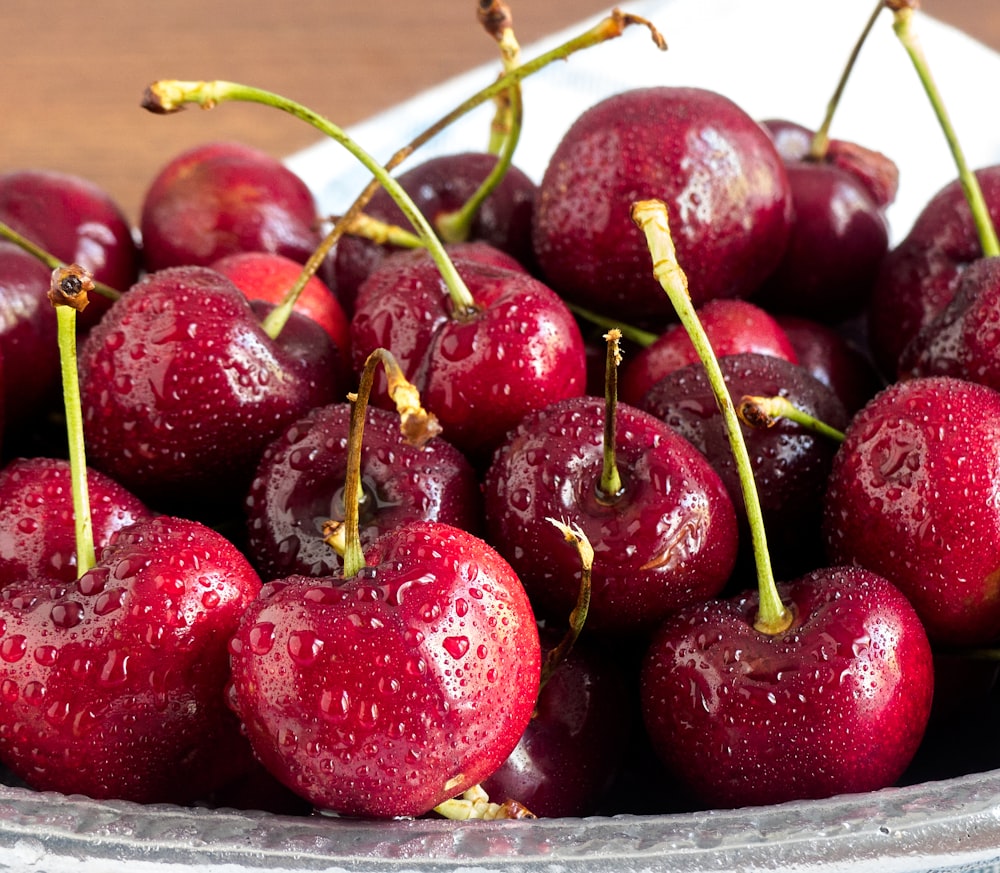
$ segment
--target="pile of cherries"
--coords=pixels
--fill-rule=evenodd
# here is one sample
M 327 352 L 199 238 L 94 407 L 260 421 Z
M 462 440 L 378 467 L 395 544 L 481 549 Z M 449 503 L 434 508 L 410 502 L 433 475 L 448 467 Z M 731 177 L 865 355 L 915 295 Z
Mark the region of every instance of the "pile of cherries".
M 391 192 L 376 191 L 364 214 L 402 232 L 389 244 L 358 232 L 340 237 L 288 313 L 281 305 L 327 228 L 306 185 L 276 159 L 235 142 L 208 142 L 176 157 L 151 181 L 136 228 L 106 194 L 85 180 L 44 169 L 0 173 L 0 222 L 63 263 L 80 265 L 98 284 L 76 324 L 78 373 L 95 561 L 81 568 L 50 264 L 7 239 L 0 242 L 3 463 L 0 480 L 0 764 L 27 787 L 106 798 L 384 817 L 423 816 L 479 791 L 540 816 L 660 812 L 821 797 L 997 765 L 993 746 L 971 741 L 991 723 L 994 646 L 1000 636 L 1000 259 L 985 252 L 958 181 L 932 199 L 905 240 L 891 250 L 885 213 L 898 184 L 890 158 L 837 139 L 817 158 L 811 131 L 785 120 L 757 121 L 723 95 L 695 88 L 649 87 L 618 94 L 585 111 L 556 147 L 538 184 L 512 165 L 460 235 L 437 250 L 418 237 Z M 767 548 L 705 364 L 665 293 L 631 207 L 650 197 L 665 203 L 678 263 L 733 400 L 783 398 L 794 412 L 743 425 Z M 460 153 L 416 163 L 397 178 L 432 228 L 443 228 L 496 167 L 496 154 Z M 354 394 L 377 349 L 388 350 L 441 430 L 417 445 L 406 437 L 381 373 L 366 405 Z M 1000 220 L 1000 167 L 977 173 L 992 220 Z M 362 558 L 336 538 L 355 493 Z M 771 602 L 759 576 L 769 560 L 780 578 Z M 620 366 L 606 333 L 623 332 Z

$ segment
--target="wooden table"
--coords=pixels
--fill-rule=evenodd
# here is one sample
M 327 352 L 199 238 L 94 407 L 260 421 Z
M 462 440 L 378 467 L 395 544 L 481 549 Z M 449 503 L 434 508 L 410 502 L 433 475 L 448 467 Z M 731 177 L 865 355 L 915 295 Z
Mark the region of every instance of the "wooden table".
M 163 4 L 125 0 L 47 0 L 5 0 L 0 15 L 0 119 L 0 171 L 20 167 L 50 167 L 83 175 L 105 188 L 133 219 L 152 174 L 179 150 L 209 138 L 237 138 L 281 157 L 314 141 L 315 131 L 289 117 L 262 123 L 259 111 L 190 112 L 168 119 L 155 117 L 138 108 L 145 85 L 159 78 L 230 79 L 264 87 L 297 99 L 345 127 L 466 69 L 496 59 L 495 46 L 475 22 L 476 0 L 428 0 L 406 3 L 395 0 L 296 0 L 282 4 L 260 0 L 172 0 Z M 511 0 L 518 37 L 522 44 L 613 7 L 604 0 Z M 1000 3 L 993 0 L 926 0 L 921 8 L 1000 49 Z

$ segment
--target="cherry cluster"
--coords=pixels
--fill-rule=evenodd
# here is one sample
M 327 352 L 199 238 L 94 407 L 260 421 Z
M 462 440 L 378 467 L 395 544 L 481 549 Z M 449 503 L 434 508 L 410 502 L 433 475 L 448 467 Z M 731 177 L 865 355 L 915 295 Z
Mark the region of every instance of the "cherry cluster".
M 885 214 L 898 185 L 893 161 L 858 144 L 829 139 L 788 120 L 755 120 L 724 95 L 696 88 L 647 87 L 618 94 L 586 110 L 557 145 L 537 184 L 495 152 L 452 154 L 418 163 L 375 192 L 333 246 L 307 186 L 275 158 L 229 141 L 197 145 L 158 170 L 134 229 L 106 194 L 85 180 L 42 169 L 0 174 L 0 293 L 4 455 L 0 493 L 0 763 L 30 788 L 146 802 L 221 804 L 390 818 L 431 813 L 562 816 L 759 804 L 877 789 L 907 778 L 930 744 L 941 670 L 975 662 L 1000 638 L 1000 365 L 1000 269 L 959 180 L 931 201 L 909 235 L 892 249 Z M 53 263 L 78 265 L 95 287 L 75 324 L 77 385 L 67 389 L 52 299 Z M 387 352 L 436 427 L 417 442 L 399 424 L 396 374 L 370 369 Z M 65 448 L 70 395 L 78 391 L 92 555 L 81 549 L 79 472 Z M 668 258 L 637 227 L 635 203 L 655 199 L 670 217 Z M 678 276 L 710 346 L 709 360 L 666 286 Z M 1000 167 L 977 173 L 990 220 L 1000 218 Z M 711 361 L 743 416 L 734 438 Z

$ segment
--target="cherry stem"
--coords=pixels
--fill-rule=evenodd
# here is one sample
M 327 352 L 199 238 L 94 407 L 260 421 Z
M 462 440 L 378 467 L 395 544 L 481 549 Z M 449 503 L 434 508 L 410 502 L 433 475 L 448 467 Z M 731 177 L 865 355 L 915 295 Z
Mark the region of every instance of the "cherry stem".
M 593 547 L 581 528 L 553 518 L 545 519 L 561 531 L 566 542 L 574 545 L 578 552 L 581 564 L 581 582 L 576 603 L 569 617 L 568 630 L 559 643 L 548 654 L 542 666 L 539 693 L 556 669 L 568 656 L 582 632 L 589 610 L 592 587 L 592 569 L 594 557 Z
M 862 47 L 873 29 L 879 15 L 885 7 L 885 0 L 878 0 L 850 54 L 847 62 L 832 96 L 827 106 L 825 115 L 821 124 L 813 136 L 809 153 L 809 159 L 817 161 L 823 160 L 826 155 L 829 145 L 829 130 L 836 110 L 839 104 Z
M 445 801 L 433 809 L 436 813 L 449 820 L 464 821 L 469 820 L 532 819 L 537 817 L 515 800 L 506 800 L 500 804 L 490 801 L 487 792 L 479 785 L 474 785 L 458 797 Z
M 885 0 L 885 4 L 892 10 L 894 15 L 893 30 L 907 52 L 929 99 L 952 154 L 958 172 L 958 176 L 971 211 L 984 256 L 989 257 L 1000 255 L 1000 242 L 977 178 L 968 165 L 937 87 L 932 77 L 922 49 L 912 29 L 913 7 L 904 0 Z
M 235 101 L 257 103 L 279 109 L 305 121 L 341 145 L 364 165 L 387 191 L 417 233 L 436 265 L 451 297 L 454 317 L 463 318 L 476 312 L 475 301 L 433 229 L 402 186 L 370 155 L 337 125 L 305 106 L 275 93 L 243 84 L 219 80 L 203 81 L 162 80 L 149 86 L 142 105 L 151 111 L 168 113 L 178 111 L 190 102 L 209 109 L 221 102 Z M 262 322 L 263 329 L 271 338 L 276 337 L 289 317 L 294 301 L 293 295 L 288 295 Z
M 607 343 L 607 351 L 605 373 L 605 414 L 603 438 L 603 465 L 597 497 L 600 502 L 606 505 L 613 505 L 622 495 L 622 483 L 616 460 L 617 406 L 618 384 L 617 380 L 618 368 L 621 362 L 621 353 L 620 349 L 621 331 L 613 327 L 604 337 Z
M 473 222 L 483 203 L 502 181 L 512 163 L 514 154 L 519 141 L 523 122 L 523 105 L 520 82 L 495 97 L 496 109 L 491 127 L 491 138 L 487 150 L 498 155 L 498 160 L 482 183 L 460 209 L 438 215 L 433 223 L 440 237 L 447 242 L 464 242 L 470 237 Z M 487 31 L 498 42 L 504 73 L 509 72 L 518 66 L 520 59 L 520 47 L 514 34 L 510 9 L 503 0 L 482 0 L 479 10 L 479 19 Z
M 737 406 L 737 414 L 742 422 L 753 428 L 764 429 L 774 426 L 779 420 L 788 419 L 813 432 L 839 443 L 843 442 L 846 438 L 844 433 L 798 407 L 784 396 L 762 396 L 744 395 Z
M 520 47 L 513 30 L 513 18 L 509 5 L 503 0 L 480 0 L 477 16 L 480 23 L 499 48 L 504 72 L 508 72 L 520 64 Z M 513 114 L 519 112 L 520 94 L 520 84 L 516 83 L 508 90 L 497 95 L 494 99 L 496 106 L 491 126 L 491 136 L 488 148 L 491 153 L 498 154 L 503 151 L 504 145 L 513 132 L 515 140 L 519 135 L 520 119 Z
M 666 205 L 657 199 L 635 202 L 631 211 L 633 221 L 644 232 L 653 262 L 653 274 L 667 294 L 704 367 L 714 396 L 722 414 L 738 474 L 750 529 L 758 581 L 759 605 L 754 627 L 761 632 L 772 635 L 783 632 L 791 624 L 792 616 L 781 600 L 778 593 L 768 551 L 760 503 L 748 450 L 736 411 L 717 358 L 688 293 L 687 278 L 679 264 L 670 232 Z
M 416 235 L 394 224 L 380 220 L 362 212 L 346 226 L 344 233 L 351 235 L 364 238 L 381 245 L 389 245 L 403 248 L 414 249 L 423 247 L 423 241 Z
M 20 234 L 4 222 L 0 222 L 0 237 L 13 243 L 48 267 L 53 270 L 67 267 L 67 264 L 54 256 Z M 95 280 L 91 277 L 91 289 L 107 299 L 114 301 L 121 296 L 121 292 Z
M 621 336 L 642 347 L 648 347 L 659 338 L 657 334 L 643 330 L 634 326 L 622 323 L 614 319 L 567 301 L 566 305 L 573 314 L 594 325 L 610 329 L 620 330 Z
M 384 348 L 376 348 L 367 358 L 360 377 L 358 393 L 348 395 L 351 404 L 346 475 L 344 493 L 345 516 L 344 527 L 343 578 L 352 578 L 366 565 L 360 538 L 361 458 L 364 426 L 371 392 L 377 370 L 382 366 L 388 382 L 387 393 L 395 404 L 400 418 L 400 429 L 405 441 L 419 448 L 442 431 L 436 416 L 422 408 L 418 390 L 405 377 L 397 361 L 390 351 Z
M 76 316 L 89 302 L 88 293 L 94 289 L 94 281 L 89 272 L 76 264 L 57 267 L 53 270 L 48 297 L 56 312 L 62 383 L 67 429 L 78 577 L 95 567 L 96 561 L 92 514 L 90 505 L 76 345 Z

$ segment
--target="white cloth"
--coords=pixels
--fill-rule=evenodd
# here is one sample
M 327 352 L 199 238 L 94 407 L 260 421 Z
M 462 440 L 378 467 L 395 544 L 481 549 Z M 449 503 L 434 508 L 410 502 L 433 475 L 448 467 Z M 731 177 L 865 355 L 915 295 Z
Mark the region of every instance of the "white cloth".
M 641 0 L 620 5 L 621 10 L 648 18 L 667 39 L 668 51 L 657 50 L 644 27 L 629 27 L 621 37 L 573 55 L 568 61 L 552 64 L 523 82 L 524 128 L 514 162 L 537 181 L 557 141 L 584 108 L 602 98 L 627 88 L 657 84 L 711 88 L 729 97 L 757 119 L 784 117 L 813 128 L 819 125 L 849 55 L 874 6 L 872 0 L 841 0 L 834 4 L 800 0 Z M 887 153 L 900 168 L 900 189 L 889 216 L 894 241 L 901 239 L 926 201 L 958 172 L 911 61 L 892 29 L 892 14 L 885 9 L 866 41 L 835 116 L 829 133 Z M 1000 126 L 995 122 L 995 93 L 1000 86 L 1000 56 L 968 35 L 918 12 L 912 22 L 970 167 L 1000 163 Z M 494 80 L 499 70 L 499 61 L 465 73 L 349 129 L 349 134 L 374 157 L 382 161 L 460 102 Z M 287 164 L 307 181 L 325 212 L 343 212 L 371 178 L 365 169 L 339 145 L 326 139 L 288 158 Z M 486 105 L 466 116 L 409 158 L 401 170 L 424 158 L 451 151 L 485 148 L 492 105 Z M 563 42 L 601 19 L 597 16 L 521 50 L 525 60 Z

